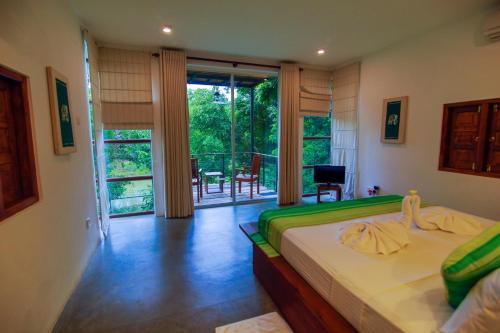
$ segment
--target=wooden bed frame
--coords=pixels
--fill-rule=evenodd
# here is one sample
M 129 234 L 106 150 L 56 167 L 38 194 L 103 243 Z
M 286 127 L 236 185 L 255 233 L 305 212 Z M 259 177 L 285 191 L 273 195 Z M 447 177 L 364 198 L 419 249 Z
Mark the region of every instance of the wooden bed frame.
M 311 287 L 293 268 L 282 256 L 269 258 L 257 245 L 253 244 L 253 271 L 259 281 L 271 297 L 283 316 L 295 333 L 320 333 L 357 332 L 348 321 L 344 318 Z M 243 231 L 250 239 L 250 235 L 258 231 L 257 223 L 240 224 L 240 227 Z

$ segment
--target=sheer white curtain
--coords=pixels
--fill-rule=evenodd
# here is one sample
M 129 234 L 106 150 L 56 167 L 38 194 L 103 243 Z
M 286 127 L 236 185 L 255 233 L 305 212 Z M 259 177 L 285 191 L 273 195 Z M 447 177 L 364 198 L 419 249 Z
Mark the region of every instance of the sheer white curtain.
M 360 63 L 358 62 L 353 64 L 334 70 L 332 79 L 333 87 L 332 131 L 331 160 L 332 165 L 346 166 L 346 181 L 343 190 L 343 196 L 346 200 L 354 198 L 356 186 L 357 174 L 357 155 L 358 145 L 357 141 L 358 133 L 358 100 L 360 73 Z

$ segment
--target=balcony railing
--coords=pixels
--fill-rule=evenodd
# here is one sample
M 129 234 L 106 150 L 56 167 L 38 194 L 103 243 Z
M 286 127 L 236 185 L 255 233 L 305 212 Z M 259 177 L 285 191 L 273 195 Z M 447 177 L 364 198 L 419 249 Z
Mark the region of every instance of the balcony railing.
M 261 162 L 259 183 L 269 189 L 273 189 L 277 193 L 278 165 L 278 161 L 277 156 L 254 152 L 235 152 L 235 166 L 237 170 L 243 166 L 251 166 L 253 156 L 257 155 L 261 156 Z M 198 154 L 192 154 L 191 156 L 198 159 L 199 168 L 202 169 L 202 173 L 216 171 L 221 172 L 228 181 L 230 180 L 232 173 L 231 153 L 200 153 Z
M 109 194 L 109 213 L 111 218 L 148 214 L 154 213 L 153 177 L 152 174 L 141 175 L 133 174 L 128 176 L 112 177 L 107 176 L 106 180 Z M 151 151 L 151 139 L 109 139 L 103 140 L 107 148 L 113 145 L 136 145 L 136 147 L 142 145 L 148 145 L 149 155 Z M 115 193 L 115 189 L 121 186 L 129 187 L 129 191 L 126 191 L 120 195 Z M 123 155 L 118 158 L 129 159 L 129 156 Z M 109 155 L 106 154 L 107 162 L 109 162 Z M 130 187 L 133 184 L 137 185 L 130 189 Z

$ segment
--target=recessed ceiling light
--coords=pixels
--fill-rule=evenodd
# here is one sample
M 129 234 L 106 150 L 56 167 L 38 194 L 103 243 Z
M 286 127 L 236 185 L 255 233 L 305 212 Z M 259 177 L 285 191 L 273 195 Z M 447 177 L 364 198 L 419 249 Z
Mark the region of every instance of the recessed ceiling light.
M 168 34 L 172 32 L 172 26 L 168 25 L 164 25 L 162 28 L 162 30 L 163 32 Z
M 317 53 L 319 55 L 323 55 L 325 53 L 325 49 L 321 49 L 323 48 L 319 49 L 318 48 Z

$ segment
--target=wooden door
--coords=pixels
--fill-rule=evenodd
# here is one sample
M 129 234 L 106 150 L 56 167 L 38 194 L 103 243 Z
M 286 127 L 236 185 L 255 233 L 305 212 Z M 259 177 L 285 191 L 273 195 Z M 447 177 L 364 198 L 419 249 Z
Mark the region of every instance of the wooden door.
M 487 141 L 486 166 L 486 171 L 489 173 L 495 173 L 500 174 L 500 103 L 496 103 L 494 104 L 490 104 L 489 111 L 489 126 L 487 136 Z
M 448 153 L 444 162 L 445 166 L 453 169 L 468 170 L 475 171 L 476 167 L 479 140 L 480 118 L 480 104 L 475 105 L 469 105 L 450 108 L 448 115 L 448 133 L 446 145 L 448 149 Z
M 3 202 L 5 207 L 10 206 L 23 198 L 23 188 L 19 173 L 21 168 L 18 157 L 17 142 L 16 123 L 14 115 L 16 101 L 18 97 L 19 90 L 12 81 L 0 76 L 0 172 L 1 190 L 3 197 Z

